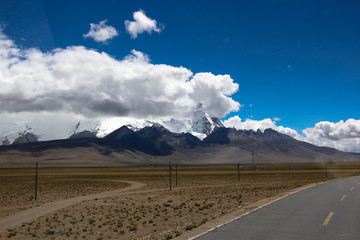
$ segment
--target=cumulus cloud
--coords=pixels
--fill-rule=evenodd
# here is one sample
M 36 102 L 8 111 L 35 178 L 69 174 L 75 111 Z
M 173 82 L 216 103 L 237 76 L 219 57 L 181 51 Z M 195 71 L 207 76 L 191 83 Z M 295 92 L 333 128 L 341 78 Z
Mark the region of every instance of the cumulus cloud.
M 125 25 L 126 29 L 133 39 L 137 38 L 138 34 L 140 34 L 146 31 L 150 34 L 153 31 L 160 33 L 164 27 L 162 24 L 157 24 L 157 21 L 146 16 L 144 10 L 140 10 L 133 13 L 133 17 L 135 21 L 131 21 L 127 20 L 125 21 Z
M 232 99 L 231 95 L 238 91 L 238 86 L 229 75 L 215 75 L 211 73 L 192 73 L 189 69 L 182 67 L 176 67 L 164 64 L 152 64 L 145 53 L 134 50 L 120 61 L 103 52 L 88 49 L 82 46 L 71 46 L 64 49 L 58 49 L 48 52 L 43 52 L 37 49 L 20 49 L 13 40 L 9 39 L 0 28 L 0 127 L 7 126 L 5 130 L 15 123 L 14 132 L 26 130 L 17 126 L 32 125 L 43 140 L 68 137 L 71 133 L 71 129 L 80 121 L 91 119 L 96 123 L 100 121 L 106 129 L 99 129 L 105 133 L 119 126 L 119 117 L 153 120 L 175 118 L 185 118 L 191 116 L 193 109 L 201 102 L 212 117 L 224 117 L 230 112 L 239 110 L 241 105 Z M 264 130 L 270 128 L 300 140 L 304 140 L 316 145 L 332 147 L 345 151 L 360 152 L 360 120 L 351 119 L 335 123 L 329 122 L 319 122 L 312 128 L 308 128 L 303 131 L 305 137 L 301 136 L 293 129 L 277 125 L 278 118 L 260 120 L 242 119 L 236 116 L 224 121 L 225 126 L 240 129 Z M 110 118 L 115 120 L 110 123 L 105 120 Z
M 84 38 L 92 38 L 94 41 L 103 43 L 119 35 L 117 30 L 112 26 L 110 26 L 106 25 L 107 20 L 102 20 L 104 21 L 100 21 L 99 24 L 91 23 L 90 25 L 90 29 L 88 33 L 83 35 Z
M 290 128 L 285 127 L 276 125 L 276 121 L 274 121 L 269 118 L 261 120 L 257 120 L 247 119 L 244 122 L 239 116 L 235 116 L 223 121 L 225 126 L 228 127 L 234 128 L 240 130 L 253 130 L 255 131 L 259 129 L 262 131 L 269 128 L 273 129 L 279 132 L 290 136 L 302 141 L 302 137 L 294 130 Z
M 336 123 L 331 122 L 327 121 L 323 121 L 315 124 L 315 127 L 303 130 L 303 134 L 305 135 L 305 140 L 316 145 L 332 147 L 342 150 L 347 151 L 356 152 L 360 152 L 360 120 L 348 119 L 346 122 L 342 120 Z
M 80 46 L 73 46 L 48 52 L 43 52 L 34 48 L 22 50 L 0 30 L 0 113 L 27 113 L 45 113 L 49 114 L 70 113 L 87 118 L 95 118 L 107 116 L 128 116 L 141 118 L 162 117 L 184 117 L 183 115 L 190 114 L 192 109 L 200 102 L 207 106 L 213 116 L 224 116 L 231 111 L 237 111 L 240 105 L 229 96 L 237 91 L 238 86 L 229 75 L 215 75 L 211 73 L 201 73 L 193 74 L 189 69 L 162 64 L 152 64 L 147 55 L 141 52 L 134 50 L 122 60 L 115 59 L 104 52 L 99 52 Z
M 197 102 L 201 102 L 205 106 L 208 113 L 212 116 L 223 118 L 230 112 L 239 110 L 240 104 L 229 97 L 233 94 L 238 91 L 239 85 L 233 82 L 233 79 L 228 75 L 216 75 L 216 76 L 211 73 L 197 73 L 189 83 L 192 90 L 190 94 L 191 98 Z
M 259 129 L 263 131 L 268 128 L 273 129 L 279 132 L 290 136 L 301 141 L 305 141 L 318 146 L 324 146 L 338 149 L 343 151 L 352 152 L 360 152 L 360 120 L 350 119 L 346 121 L 340 121 L 336 123 L 325 121 L 320 122 L 315 124 L 315 127 L 306 129 L 302 131 L 304 136 L 298 134 L 298 132 L 290 128 L 276 125 L 276 122 L 281 119 L 275 118 L 272 120 L 269 118 L 261 120 L 257 120 L 247 119 L 243 121 L 239 116 L 235 116 L 223 121 L 223 122 L 226 127 L 233 127 L 237 129 L 255 130 Z

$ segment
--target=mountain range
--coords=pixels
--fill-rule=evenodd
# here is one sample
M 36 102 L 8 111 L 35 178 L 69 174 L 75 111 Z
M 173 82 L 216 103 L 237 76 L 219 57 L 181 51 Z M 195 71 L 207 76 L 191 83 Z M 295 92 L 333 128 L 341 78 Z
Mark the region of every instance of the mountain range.
M 24 167 L 33 165 L 36 160 L 45 166 L 122 166 L 143 164 L 152 165 L 165 164 L 170 161 L 175 163 L 190 164 L 221 163 L 247 163 L 251 161 L 253 153 L 256 162 L 313 162 L 336 161 L 360 161 L 360 154 L 346 153 L 332 148 L 315 146 L 305 142 L 300 141 L 271 129 L 266 129 L 265 131 L 241 130 L 217 126 L 202 140 L 190 133 L 174 133 L 158 123 L 134 131 L 127 126 L 121 127 L 102 138 L 98 138 L 95 134 L 88 131 L 75 133 L 68 139 L 13 144 L 0 146 L 0 167 Z
M 56 131 L 61 133 L 56 134 L 53 128 L 47 129 L 40 123 L 34 122 L 29 122 L 25 124 L 7 123 L 0 123 L 0 145 L 7 145 L 19 143 L 42 141 L 69 138 L 89 137 L 94 136 L 101 138 L 104 137 L 121 126 L 125 125 L 132 130 L 137 131 L 146 127 L 152 126 L 156 123 L 162 125 L 171 131 L 177 133 L 190 133 L 198 138 L 203 139 L 213 131 L 215 127 L 224 127 L 223 123 L 218 118 L 212 117 L 207 113 L 205 107 L 201 104 L 198 105 L 187 118 L 183 118 L 164 120 L 158 120 L 154 121 L 133 119 L 123 120 L 110 124 L 95 120 L 88 120 L 78 122 L 72 126 L 68 123 L 64 124 L 68 127 L 63 127 L 62 131 Z

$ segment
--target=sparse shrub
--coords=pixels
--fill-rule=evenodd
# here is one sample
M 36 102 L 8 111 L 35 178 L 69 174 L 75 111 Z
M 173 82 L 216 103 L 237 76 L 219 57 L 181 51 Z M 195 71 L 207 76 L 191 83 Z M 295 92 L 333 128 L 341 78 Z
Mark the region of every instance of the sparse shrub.
M 89 221 L 89 225 L 90 223 L 91 225 L 97 221 L 93 219 L 90 219 Z
M 137 224 L 133 223 L 135 224 L 133 224 L 129 227 L 129 231 L 136 231 L 137 229 Z
M 186 231 L 189 231 L 197 227 L 198 226 L 194 223 L 187 225 L 185 228 Z
M 165 236 L 165 240 L 169 240 L 173 238 L 173 235 L 169 233 L 170 234 L 166 234 Z

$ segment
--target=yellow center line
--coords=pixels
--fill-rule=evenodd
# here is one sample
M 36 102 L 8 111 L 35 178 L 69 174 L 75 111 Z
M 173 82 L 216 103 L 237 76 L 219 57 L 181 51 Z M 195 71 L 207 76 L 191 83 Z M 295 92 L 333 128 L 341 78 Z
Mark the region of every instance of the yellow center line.
M 324 221 L 322 225 L 325 226 L 327 226 L 329 222 L 334 214 L 334 212 L 330 212 L 326 219 Z
M 339 200 L 342 201 L 343 201 L 346 196 L 347 195 L 343 195 L 343 197 Z
M 352 187 L 351 186 L 350 191 L 354 190 L 354 187 Z

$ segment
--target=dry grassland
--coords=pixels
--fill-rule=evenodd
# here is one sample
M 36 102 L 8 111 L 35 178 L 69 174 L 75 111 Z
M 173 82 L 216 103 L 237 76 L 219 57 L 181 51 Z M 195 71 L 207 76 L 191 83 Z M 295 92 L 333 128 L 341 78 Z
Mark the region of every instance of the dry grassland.
M 240 183 L 237 179 L 236 166 L 180 167 L 178 174 L 178 184 L 176 188 L 175 170 L 173 170 L 172 182 L 173 189 L 169 192 L 169 176 L 166 168 L 134 168 L 112 169 L 40 169 L 39 174 L 39 192 L 37 201 L 32 200 L 34 193 L 34 178 L 33 171 L 29 170 L 14 172 L 15 170 L 0 171 L 0 199 L 3 204 L 0 208 L 0 218 L 15 212 L 47 202 L 93 193 L 114 190 L 128 186 L 119 180 L 135 181 L 147 184 L 143 188 L 121 196 L 86 201 L 43 216 L 29 223 L 23 224 L 4 233 L 6 238 L 11 239 L 148 239 L 171 239 L 204 223 L 239 208 L 245 207 L 261 199 L 311 183 L 324 181 L 333 178 L 358 174 L 358 170 L 350 167 L 336 170 L 334 166 L 326 172 L 322 168 L 312 169 L 300 168 L 296 170 L 294 165 L 290 172 L 286 166 L 279 165 L 272 168 L 264 167 L 262 171 L 254 172 L 241 170 Z

